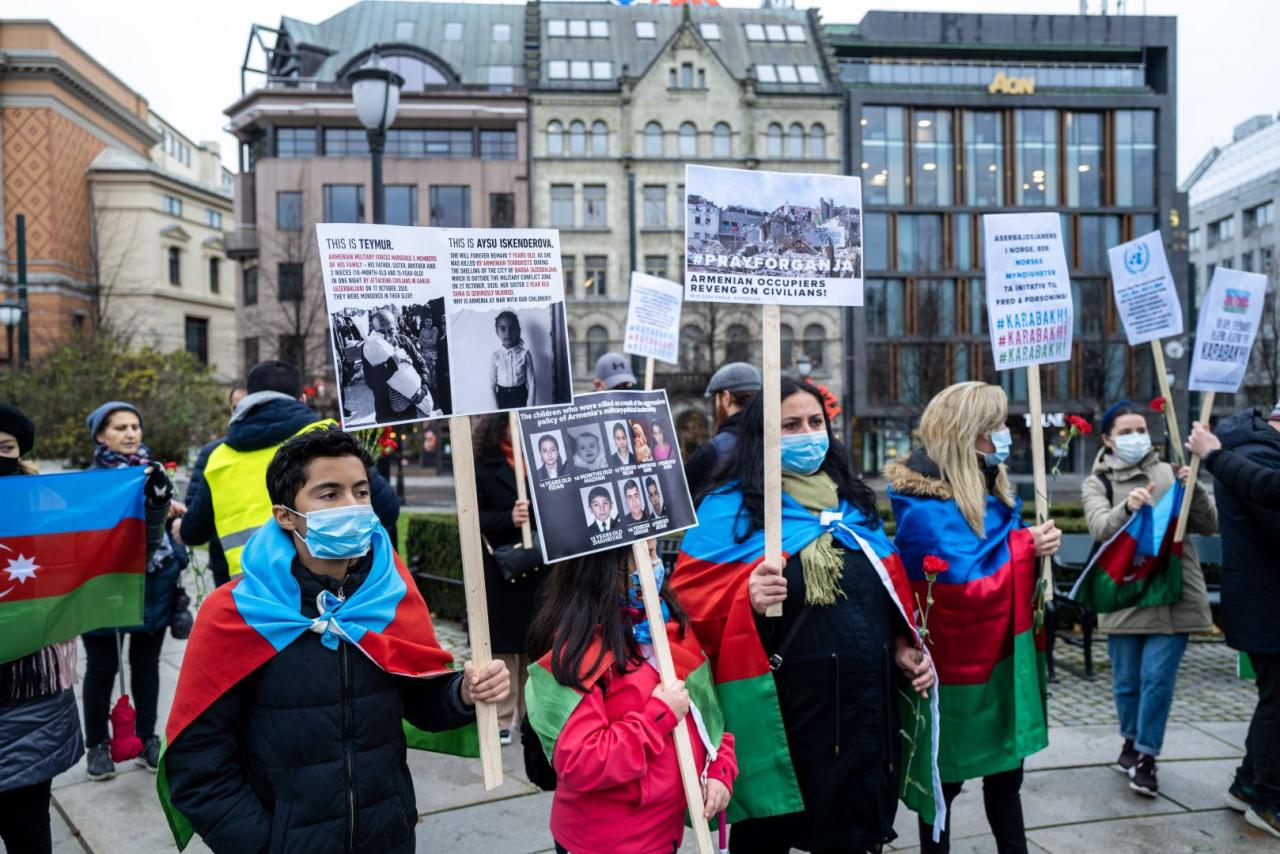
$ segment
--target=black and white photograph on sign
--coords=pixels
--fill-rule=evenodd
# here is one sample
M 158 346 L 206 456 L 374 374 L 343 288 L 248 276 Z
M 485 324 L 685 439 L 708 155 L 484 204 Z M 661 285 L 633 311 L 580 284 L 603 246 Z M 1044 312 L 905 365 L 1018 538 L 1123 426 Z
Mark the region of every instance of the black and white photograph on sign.
M 535 467 L 531 496 L 545 560 L 550 563 L 679 531 L 698 524 L 685 476 L 665 391 L 621 391 L 579 395 L 573 406 L 520 411 L 519 417 L 522 448 Z M 664 457 L 659 460 L 649 442 L 655 435 L 663 440 Z
M 567 341 L 557 339 L 558 332 L 564 329 L 564 303 L 514 310 L 505 306 L 487 310 L 469 308 L 458 311 L 451 318 L 451 332 L 469 346 L 469 357 L 461 360 L 453 367 L 455 405 L 463 411 L 504 410 L 553 405 L 559 402 L 556 391 L 570 386 Z
M 685 300 L 790 304 L 861 305 L 863 300 L 863 265 L 860 179 L 847 176 L 769 172 L 688 165 L 686 169 L 686 229 Z

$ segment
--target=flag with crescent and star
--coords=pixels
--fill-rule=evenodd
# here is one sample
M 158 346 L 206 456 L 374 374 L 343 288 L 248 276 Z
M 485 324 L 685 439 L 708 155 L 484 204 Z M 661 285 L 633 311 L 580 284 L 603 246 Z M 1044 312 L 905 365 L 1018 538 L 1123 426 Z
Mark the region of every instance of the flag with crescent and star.
M 143 466 L 62 474 L 0 477 L 0 586 L 0 663 L 20 658 L 50 644 L 72 638 L 94 629 L 136 625 L 142 621 L 146 559 Z

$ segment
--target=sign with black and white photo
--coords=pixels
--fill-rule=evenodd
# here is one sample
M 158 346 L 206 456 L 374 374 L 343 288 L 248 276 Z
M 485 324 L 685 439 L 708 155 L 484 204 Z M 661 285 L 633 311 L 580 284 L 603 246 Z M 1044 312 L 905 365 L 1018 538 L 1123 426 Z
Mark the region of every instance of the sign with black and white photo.
M 859 306 L 863 304 L 862 202 L 860 178 L 839 175 L 770 172 L 688 165 L 686 169 L 686 217 L 685 300 L 764 304 Z
M 526 460 L 533 472 L 532 498 L 545 560 L 549 563 L 654 538 L 698 524 L 685 476 L 665 390 L 600 392 L 576 397 L 573 406 L 520 412 L 520 432 Z
M 1191 391 L 1234 393 L 1238 391 L 1247 370 L 1254 342 L 1259 328 L 1267 284 L 1267 276 L 1217 266 L 1203 300 L 1198 325 L 1188 387 Z
M 344 429 L 370 428 L 443 416 L 560 405 L 573 401 L 558 232 L 551 230 L 451 229 L 357 224 L 316 224 Z

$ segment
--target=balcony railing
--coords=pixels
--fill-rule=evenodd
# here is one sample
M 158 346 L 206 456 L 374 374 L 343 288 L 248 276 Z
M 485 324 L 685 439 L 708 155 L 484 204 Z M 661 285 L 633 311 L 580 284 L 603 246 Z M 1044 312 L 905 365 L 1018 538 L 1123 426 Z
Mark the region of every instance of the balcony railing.
M 240 259 L 255 257 L 259 251 L 259 245 L 256 224 L 244 224 L 237 226 L 235 231 L 227 233 L 224 239 L 224 247 L 229 258 Z

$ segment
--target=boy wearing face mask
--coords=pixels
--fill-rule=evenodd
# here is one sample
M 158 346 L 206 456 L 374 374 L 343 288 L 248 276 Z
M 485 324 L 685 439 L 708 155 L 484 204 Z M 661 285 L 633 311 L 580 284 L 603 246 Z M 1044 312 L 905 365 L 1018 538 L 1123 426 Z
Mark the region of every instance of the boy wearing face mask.
M 405 721 L 421 730 L 440 732 L 466 727 L 474 718 L 475 702 L 499 703 L 508 693 L 508 674 L 501 660 L 478 669 L 469 661 L 460 672 L 450 670 L 451 655 L 437 645 L 427 608 L 371 507 L 367 455 L 355 439 L 333 427 L 304 432 L 280 447 L 265 473 L 274 514 L 245 545 L 242 575 L 215 590 L 203 605 L 185 654 L 166 734 L 158 784 L 160 798 L 180 848 L 195 831 L 213 851 L 284 851 L 413 852 L 418 813 L 406 755 Z
M 1156 757 L 1160 754 L 1178 670 L 1190 633 L 1208 631 L 1213 627 L 1206 587 L 1195 546 L 1189 540 L 1183 544 L 1183 599 L 1175 604 L 1125 609 L 1099 615 L 1099 625 L 1108 634 L 1108 650 L 1113 666 L 1113 691 L 1123 744 L 1118 760 L 1119 768 L 1130 777 L 1130 788 L 1142 795 L 1154 798 L 1158 791 Z M 1142 506 L 1155 504 L 1173 485 L 1175 476 L 1185 482 L 1190 470 L 1185 466 L 1175 472 L 1174 466 L 1161 461 L 1159 452 L 1153 447 L 1144 410 L 1125 400 L 1112 405 L 1104 414 L 1099 428 L 1103 444 L 1090 475 L 1082 484 L 1082 503 L 1090 534 L 1099 544 L 1108 541 Z M 1197 482 L 1192 493 L 1188 532 L 1207 535 L 1217 531 L 1217 514 L 1211 495 Z

